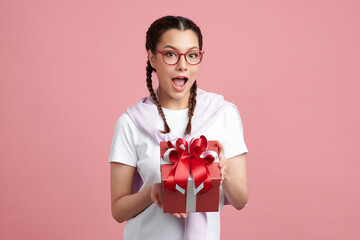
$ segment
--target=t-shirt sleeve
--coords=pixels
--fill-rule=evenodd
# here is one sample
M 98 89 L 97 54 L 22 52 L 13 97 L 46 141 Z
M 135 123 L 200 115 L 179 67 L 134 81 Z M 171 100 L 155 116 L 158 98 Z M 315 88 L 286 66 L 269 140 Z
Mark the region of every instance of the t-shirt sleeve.
M 133 136 L 133 132 L 131 126 L 131 120 L 127 114 L 123 113 L 116 122 L 115 127 L 114 134 L 112 140 L 111 149 L 109 158 L 109 162 L 116 162 L 126 164 L 131 166 L 136 167 L 137 159 L 136 150 L 134 145 Z
M 225 152 L 225 157 L 228 159 L 243 153 L 247 153 L 248 151 L 247 147 L 244 140 L 243 133 L 243 127 L 240 115 L 238 110 L 236 106 L 234 105 L 233 105 L 224 110 L 226 115 L 225 119 L 226 133 L 226 138 L 223 144 Z

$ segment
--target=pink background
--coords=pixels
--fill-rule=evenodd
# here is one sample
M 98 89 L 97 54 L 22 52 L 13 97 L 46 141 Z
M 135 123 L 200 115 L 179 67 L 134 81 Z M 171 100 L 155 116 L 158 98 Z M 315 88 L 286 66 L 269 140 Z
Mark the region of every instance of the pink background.
M 207 91 L 219 93 L 238 106 L 244 126 L 244 137 L 249 150 L 247 161 L 250 196 L 248 206 L 240 212 L 228 205 L 222 212 L 221 239 L 359 239 L 360 156 L 359 149 L 360 121 L 359 104 L 360 6 L 358 1 L 179 1 L 94 1 L 83 0 L 51 1 L 9 1 L 0 1 L 0 102 L 1 106 L 0 131 L 0 239 L 121 239 L 123 226 L 111 217 L 110 202 L 109 154 L 115 121 L 126 108 L 148 94 L 145 82 L 146 51 L 145 46 L 145 32 L 154 20 L 168 14 L 185 16 L 195 21 L 203 31 L 205 56 L 198 78 L 199 87 Z

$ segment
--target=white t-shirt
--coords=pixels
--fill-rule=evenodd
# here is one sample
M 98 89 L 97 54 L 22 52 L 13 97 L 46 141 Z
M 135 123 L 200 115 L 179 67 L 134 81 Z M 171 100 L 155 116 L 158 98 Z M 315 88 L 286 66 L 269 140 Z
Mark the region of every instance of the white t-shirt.
M 117 120 L 115 127 L 109 159 L 109 162 L 117 162 L 136 167 L 138 172 L 143 180 L 143 184 L 139 191 L 155 183 L 161 183 L 160 170 L 160 147 L 158 143 L 148 135 L 140 131 L 125 111 Z M 177 218 L 168 213 L 163 213 L 163 210 L 153 203 L 141 213 L 127 221 L 124 230 L 124 239 L 139 240 L 147 239 L 152 240 L 170 239 L 177 240 L 183 240 L 185 223 L 183 218 Z M 209 140 L 218 140 L 223 144 L 226 158 L 230 158 L 240 154 L 248 152 L 243 136 L 243 130 L 241 118 L 236 109 L 232 106 L 228 106 L 222 112 L 207 131 L 202 134 Z M 171 134 L 175 134 L 179 137 L 184 137 L 184 133 L 188 122 L 188 109 L 180 110 L 171 110 L 162 108 L 164 112 L 167 122 L 171 130 Z M 219 212 L 207 212 L 207 240 L 216 240 L 220 239 L 220 212 L 223 206 L 224 200 L 224 193 L 220 185 L 220 201 Z M 164 124 L 160 114 L 158 114 L 157 123 L 157 128 L 164 131 Z M 143 121 L 148 121 L 145 117 Z

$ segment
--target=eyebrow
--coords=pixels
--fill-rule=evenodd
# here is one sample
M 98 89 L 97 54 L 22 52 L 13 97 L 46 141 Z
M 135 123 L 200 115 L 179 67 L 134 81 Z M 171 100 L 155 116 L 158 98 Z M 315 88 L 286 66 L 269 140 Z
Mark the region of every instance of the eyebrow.
M 173 49 L 180 50 L 175 47 L 170 45 L 166 45 L 164 48 L 168 47 Z M 188 49 L 188 50 L 197 48 L 199 48 L 195 46 Z

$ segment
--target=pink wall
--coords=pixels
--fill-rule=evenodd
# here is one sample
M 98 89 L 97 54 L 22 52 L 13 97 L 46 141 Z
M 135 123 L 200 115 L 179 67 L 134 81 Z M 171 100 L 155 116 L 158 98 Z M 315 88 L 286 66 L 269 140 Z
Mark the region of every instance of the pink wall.
M 206 54 L 198 79 L 200 89 L 219 93 L 239 107 L 244 126 L 244 135 L 249 151 L 247 159 L 250 196 L 248 206 L 240 212 L 227 205 L 222 214 L 222 239 L 359 239 L 359 176 L 360 160 L 359 146 L 360 121 L 359 104 L 360 6 L 358 1 L 201 1 L 179 1 L 172 4 L 168 1 L 88 1 L 84 0 L 60 1 L 15 1 L 0 2 L 0 102 L 1 106 L 0 131 L 0 239 L 121 239 L 124 224 L 119 224 L 112 219 L 110 208 L 109 152 L 115 121 L 126 108 L 148 94 L 145 82 L 145 33 L 151 22 L 161 16 L 170 14 L 186 16 L 194 20 L 202 29 Z

